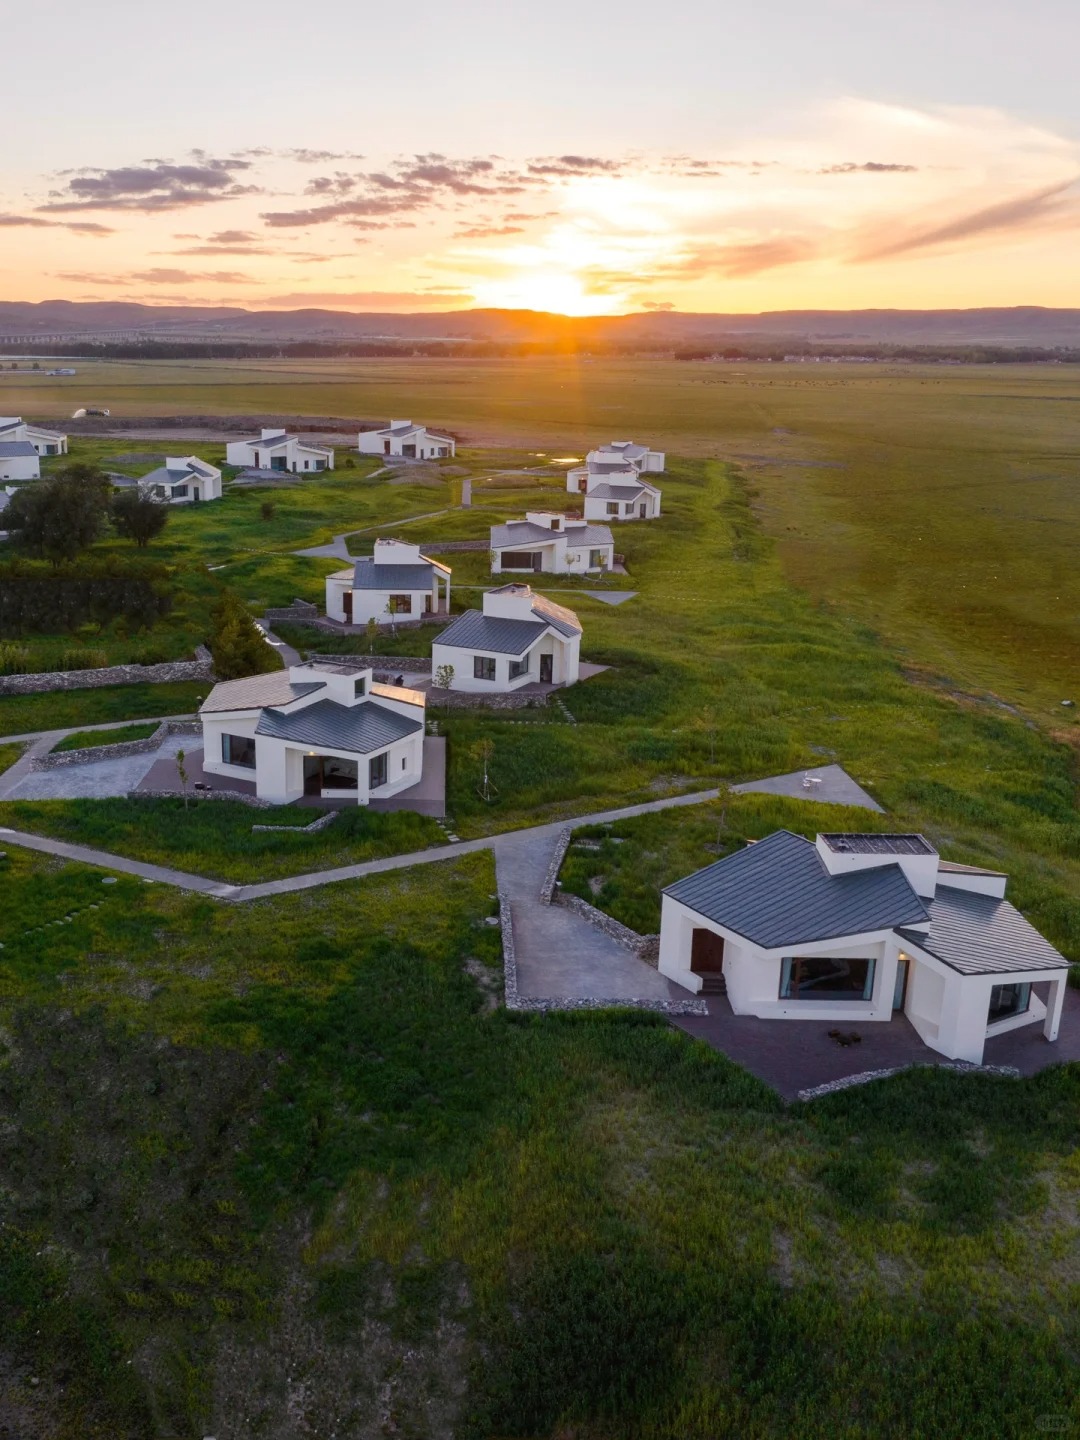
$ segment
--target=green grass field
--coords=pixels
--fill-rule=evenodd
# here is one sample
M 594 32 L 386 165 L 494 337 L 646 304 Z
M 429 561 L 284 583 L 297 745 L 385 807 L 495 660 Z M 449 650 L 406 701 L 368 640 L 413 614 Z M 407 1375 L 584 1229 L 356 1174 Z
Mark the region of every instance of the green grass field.
M 78 732 L 66 736 L 53 747 L 53 753 L 103 746 L 150 738 L 158 727 L 155 721 L 143 724 L 132 724 L 102 731 L 98 730 Z
M 137 684 L 35 694 L 0 696 L 0 735 L 18 735 L 43 730 L 72 728 L 76 726 L 195 713 L 208 692 L 207 682 L 179 682 L 166 684 Z
M 1047 1415 L 1080 1421 L 1073 1378 L 1079 1333 L 1071 1252 L 1080 1102 L 1076 1068 L 1021 1082 L 925 1071 L 790 1111 L 731 1063 L 647 1015 L 511 1016 L 490 1006 L 500 978 L 490 856 L 235 908 L 171 890 L 15 851 L 6 862 L 0 930 L 0 1100 L 5 1111 L 0 1282 L 7 1405 L 56 1440 L 159 1434 L 294 1434 L 380 1434 L 435 1436 L 679 1440 L 933 1434 L 946 1440 L 1021 1440 Z
M 749 467 L 760 488 L 759 509 L 767 528 L 779 539 L 787 575 L 814 595 L 875 628 L 958 687 L 988 689 L 1049 716 L 1074 683 L 1079 654 L 1075 618 L 1080 608 L 1080 569 L 1073 561 L 1080 472 L 1080 375 L 1070 366 L 787 366 L 538 358 L 485 362 L 404 360 L 134 364 L 80 362 L 81 376 L 62 385 L 26 375 L 0 374 L 0 410 L 57 419 L 70 412 L 72 395 L 104 395 L 115 416 L 304 413 L 378 420 L 392 413 L 418 416 L 461 434 L 483 467 L 493 445 L 518 447 L 514 460 L 537 463 L 535 451 L 575 456 L 599 440 L 626 433 L 682 455 L 734 459 Z M 114 449 L 158 448 L 159 441 L 114 441 Z

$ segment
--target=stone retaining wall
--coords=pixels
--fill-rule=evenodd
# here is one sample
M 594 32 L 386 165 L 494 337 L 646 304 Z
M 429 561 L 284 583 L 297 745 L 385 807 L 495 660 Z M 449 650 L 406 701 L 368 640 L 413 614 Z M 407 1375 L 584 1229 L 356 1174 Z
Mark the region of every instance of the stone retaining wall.
M 304 826 L 272 825 L 252 824 L 252 832 L 281 832 L 303 834 L 311 834 L 319 832 L 327 828 L 343 812 L 331 810 Z
M 325 653 L 306 652 L 316 661 L 325 661 L 359 665 L 382 671 L 396 671 L 423 674 L 431 674 L 431 658 L 376 655 L 337 655 Z
M 430 544 L 421 543 L 421 552 L 428 555 L 452 553 L 472 553 L 490 551 L 490 542 L 486 540 L 463 540 L 459 541 L 438 542 Z
M 148 753 L 157 749 L 169 734 L 188 734 L 202 736 L 202 727 L 199 721 L 162 721 L 152 735 L 143 739 L 49 753 L 31 760 L 28 767 L 31 772 L 54 769 L 77 764 L 84 764 Z
M 578 896 L 561 890 L 558 877 L 574 834 L 573 827 L 568 827 L 561 832 L 551 859 L 539 896 L 542 904 L 553 904 L 572 910 L 639 958 L 655 965 L 659 951 L 659 935 L 641 935 Z
M 257 809 L 276 808 L 275 802 L 268 801 L 247 793 L 235 791 L 214 789 L 209 791 L 189 792 L 189 800 L 201 802 L 226 800 L 240 802 Z M 146 799 L 179 799 L 183 796 L 175 790 L 138 790 L 129 792 L 127 798 L 139 800 Z
M 271 624 L 281 621 L 300 623 L 308 623 L 319 618 L 319 611 L 317 605 L 295 598 L 289 607 L 270 607 L 265 612 L 265 621 Z
M 437 718 L 439 712 L 451 709 L 478 709 L 496 711 L 510 711 L 546 707 L 550 697 L 546 694 L 524 694 L 520 692 L 509 692 L 504 694 L 486 695 L 480 693 L 449 691 L 434 688 L 428 692 L 428 718 Z
M 1 676 L 0 681 L 0 695 L 15 695 L 94 688 L 116 685 L 142 683 L 161 684 L 188 681 L 213 681 L 212 658 L 209 651 L 202 646 L 197 646 L 194 660 L 162 663 L 151 665 L 128 664 L 83 670 Z

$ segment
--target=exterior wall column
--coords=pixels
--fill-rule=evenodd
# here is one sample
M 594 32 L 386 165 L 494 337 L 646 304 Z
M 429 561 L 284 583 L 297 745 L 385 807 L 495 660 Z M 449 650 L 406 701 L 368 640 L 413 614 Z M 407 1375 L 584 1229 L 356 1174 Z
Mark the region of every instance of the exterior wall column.
M 949 1058 L 962 1060 L 982 1065 L 988 1020 L 990 992 L 994 977 L 961 976 L 955 973 L 946 979 L 939 1024 L 937 1050 Z
M 1057 1040 L 1067 984 L 1067 974 L 1063 973 L 1060 977 L 1050 983 L 1047 1001 L 1047 1009 L 1043 1029 L 1044 1038 L 1051 1042 Z

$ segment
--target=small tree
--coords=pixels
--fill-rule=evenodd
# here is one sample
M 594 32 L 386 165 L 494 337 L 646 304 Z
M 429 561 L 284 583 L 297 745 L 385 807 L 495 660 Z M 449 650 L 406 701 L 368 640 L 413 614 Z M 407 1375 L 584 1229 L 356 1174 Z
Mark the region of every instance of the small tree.
M 180 781 L 182 789 L 185 810 L 188 810 L 188 788 L 189 778 L 185 763 L 186 756 L 184 750 L 181 749 L 176 752 L 175 761 L 178 777 Z
M 702 732 L 708 743 L 710 764 L 714 766 L 716 758 L 717 721 L 715 708 L 711 705 L 706 705 L 702 710 L 697 722 L 697 727 Z
M 276 668 L 279 662 L 277 654 L 264 640 L 247 609 L 234 592 L 226 589 L 214 609 L 212 617 L 213 626 L 209 642 L 213 658 L 214 673 L 219 680 L 234 679 L 265 672 Z
M 388 600 L 384 609 L 384 613 L 388 615 L 390 626 L 392 636 L 396 639 L 396 613 L 391 600 Z
M 473 750 L 474 755 L 481 765 L 481 780 L 478 790 L 479 795 L 485 802 L 490 803 L 498 793 L 497 788 L 492 784 L 489 774 L 489 767 L 495 751 L 494 742 L 489 738 L 484 738 L 477 743 Z
M 452 688 L 455 675 L 455 668 L 452 664 L 446 663 L 436 667 L 432 680 L 432 688 L 444 692 L 449 692 Z
M 377 644 L 379 633 L 379 625 L 377 619 L 372 615 L 366 623 L 366 642 L 369 655 L 374 655 L 377 650 Z
M 140 485 L 122 490 L 113 499 L 111 517 L 114 528 L 122 538 L 133 540 L 138 548 L 146 548 L 151 540 L 161 533 L 169 519 L 169 503 L 155 496 L 147 487 Z
M 276 511 L 276 504 L 271 500 L 265 500 L 261 503 L 260 510 L 261 518 L 265 521 L 269 521 L 273 519 Z
M 718 785 L 718 795 L 719 811 L 717 823 L 717 836 L 716 847 L 718 851 L 723 849 L 723 841 L 727 826 L 727 809 L 733 793 L 729 781 L 720 781 Z
M 11 499 L 4 513 L 4 525 L 18 545 L 49 560 L 55 565 L 72 560 L 100 538 L 110 512 L 111 488 L 108 478 L 92 465 L 74 464 L 35 484 L 21 487 Z

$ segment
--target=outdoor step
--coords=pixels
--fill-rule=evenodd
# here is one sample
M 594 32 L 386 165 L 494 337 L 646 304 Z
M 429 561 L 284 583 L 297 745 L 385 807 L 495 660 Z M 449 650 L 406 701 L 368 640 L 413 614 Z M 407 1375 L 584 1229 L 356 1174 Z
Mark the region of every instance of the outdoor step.
M 727 996 L 726 980 L 722 974 L 701 976 L 702 982 L 699 994 L 707 995 Z

